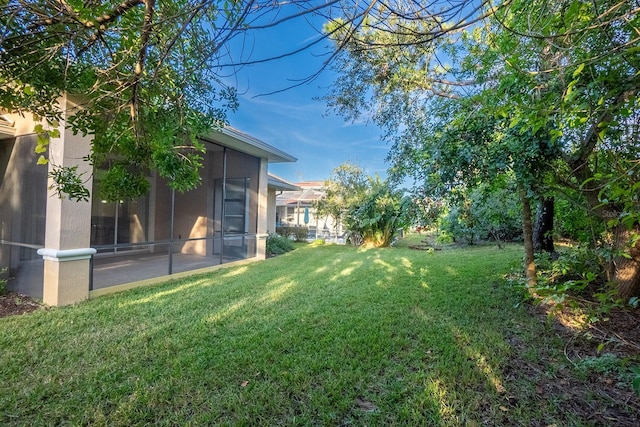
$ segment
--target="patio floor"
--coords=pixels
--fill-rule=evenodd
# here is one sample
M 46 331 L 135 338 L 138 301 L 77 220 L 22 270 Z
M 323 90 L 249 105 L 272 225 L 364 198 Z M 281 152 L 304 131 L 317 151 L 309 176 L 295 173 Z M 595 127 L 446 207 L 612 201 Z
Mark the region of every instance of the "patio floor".
M 93 289 L 100 289 L 116 285 L 124 284 L 157 277 L 169 275 L 169 257 L 167 253 L 159 254 L 147 253 L 133 253 L 129 252 L 112 256 L 95 256 L 93 262 Z M 8 289 L 15 292 L 31 296 L 33 298 L 42 300 L 43 295 L 42 282 L 44 263 L 41 259 L 24 262 L 19 270 L 15 272 L 16 279 L 10 280 L 8 284 Z M 221 264 L 220 256 L 205 256 L 189 254 L 174 253 L 172 257 L 172 272 L 177 273 L 204 268 Z M 227 263 L 238 259 L 225 257 L 223 261 Z
M 169 259 L 168 254 L 155 254 L 143 253 L 101 257 L 95 257 L 93 263 L 93 289 L 99 289 L 115 285 L 124 284 L 156 277 L 164 276 L 169 274 Z M 172 257 L 172 273 L 176 273 L 204 268 L 221 264 L 219 255 L 215 256 L 203 256 L 199 255 L 174 253 Z M 233 259 L 224 259 L 225 263 Z

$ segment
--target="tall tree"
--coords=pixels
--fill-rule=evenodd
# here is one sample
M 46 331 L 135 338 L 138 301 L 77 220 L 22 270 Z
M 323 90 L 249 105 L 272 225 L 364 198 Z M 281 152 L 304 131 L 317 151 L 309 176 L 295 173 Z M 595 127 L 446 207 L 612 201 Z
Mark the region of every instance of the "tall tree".
M 346 40 L 347 46 L 339 62 L 339 77 L 333 93 L 328 97 L 329 105 L 351 118 L 366 110 L 389 131 L 387 136 L 396 141 L 391 156 L 395 171 L 433 182 L 455 183 L 506 167 L 514 170 L 520 182 L 525 224 L 531 223 L 530 197 L 549 186 L 569 186 L 584 191 L 594 212 L 615 210 L 605 202 L 609 181 L 604 181 L 602 153 L 623 162 L 636 144 L 630 138 L 621 138 L 622 134 L 635 133 L 637 112 L 636 90 L 639 78 L 636 51 L 639 38 L 637 6 L 634 2 L 608 1 L 594 3 L 571 0 L 557 2 L 514 0 L 476 11 L 474 25 L 455 25 L 447 16 L 435 13 L 428 17 L 398 16 L 384 22 L 372 19 Z M 529 279 L 534 280 L 532 245 L 528 241 L 527 250 Z M 638 221 L 636 209 L 624 214 L 634 219 L 626 221 L 627 226 Z M 623 297 L 639 290 L 634 290 L 618 287 Z M 532 237 L 531 229 L 525 229 L 525 236 Z M 433 33 L 444 28 L 437 38 Z
M 548 129 L 552 137 L 551 145 L 561 153 L 555 164 L 556 184 L 582 190 L 592 213 L 608 223 L 614 247 L 619 254 L 612 261 L 612 279 L 618 283 L 618 294 L 625 299 L 640 292 L 640 274 L 637 241 L 633 238 L 637 233 L 638 205 L 628 204 L 624 214 L 618 202 L 614 203 L 608 191 L 611 181 L 626 182 L 628 191 L 638 182 L 635 168 L 627 168 L 622 174 L 616 164 L 629 165 L 629 161 L 637 158 L 637 142 L 624 135 L 637 134 L 638 105 L 636 100 L 640 61 L 635 53 L 640 39 L 638 31 L 640 23 L 635 2 L 614 1 L 594 2 L 566 1 L 555 3 L 514 1 L 509 14 L 502 10 L 494 17 L 504 29 L 496 38 L 496 44 L 509 47 L 501 49 L 502 57 L 509 67 L 510 86 L 528 90 L 510 91 L 508 107 L 516 122 L 530 130 Z M 607 217 L 606 212 L 619 212 L 614 221 Z M 536 22 L 521 18 L 536 16 Z M 631 192 L 627 191 L 628 201 L 633 199 Z

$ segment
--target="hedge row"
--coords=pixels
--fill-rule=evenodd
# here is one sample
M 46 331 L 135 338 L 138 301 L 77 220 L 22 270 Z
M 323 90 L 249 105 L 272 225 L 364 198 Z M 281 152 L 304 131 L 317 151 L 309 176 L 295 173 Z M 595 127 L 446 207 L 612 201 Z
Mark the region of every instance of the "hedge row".
M 283 226 L 279 227 L 276 227 L 276 233 L 282 236 L 288 237 L 292 236 L 295 241 L 301 242 L 306 240 L 309 232 L 308 227 L 296 227 Z

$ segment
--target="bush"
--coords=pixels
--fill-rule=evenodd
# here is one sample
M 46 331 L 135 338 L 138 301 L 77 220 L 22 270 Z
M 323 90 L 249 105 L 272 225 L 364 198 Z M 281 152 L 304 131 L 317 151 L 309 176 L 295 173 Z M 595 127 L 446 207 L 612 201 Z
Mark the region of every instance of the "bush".
M 446 231 L 442 230 L 439 236 L 436 237 L 435 242 L 436 244 L 443 245 L 449 245 L 454 243 L 454 239 L 452 235 Z
M 404 197 L 402 191 L 394 190 L 388 183 L 376 178 L 370 180 L 371 187 L 364 196 L 359 205 L 350 208 L 345 217 L 345 223 L 350 232 L 350 240 L 352 244 L 359 245 L 363 243 L 381 247 L 385 247 L 391 245 L 397 232 L 408 226 L 408 215 L 411 201 L 408 197 Z
M 276 234 L 286 237 L 290 238 L 292 237 L 295 241 L 299 242 L 303 242 L 307 239 L 309 232 L 308 227 L 293 227 L 283 226 L 281 227 L 276 227 Z
M 0 295 L 7 293 L 7 278 L 5 277 L 7 272 L 7 268 L 6 267 L 2 269 L 0 269 Z
M 270 234 L 266 240 L 266 252 L 268 256 L 280 255 L 290 251 L 294 249 L 294 246 L 291 240 L 278 234 Z
M 448 212 L 440 218 L 439 225 L 442 231 L 451 236 L 454 241 L 463 241 L 470 245 L 478 241 L 495 240 L 499 245 L 504 241 L 518 239 L 522 234 L 522 225 L 521 221 L 522 213 L 518 198 L 514 196 L 513 183 L 506 177 L 504 182 L 498 182 L 491 185 L 481 184 L 477 188 L 452 190 L 448 203 Z
M 590 321 L 596 321 L 598 313 L 604 313 L 620 303 L 614 299 L 614 290 L 607 281 L 606 274 L 600 253 L 595 250 L 583 246 L 569 249 L 558 254 L 541 253 L 536 256 L 536 260 L 538 271 L 538 282 L 535 293 L 544 298 L 543 301 L 553 303 L 560 309 L 567 301 L 571 305 L 575 305 L 574 298 L 589 299 L 599 302 L 597 309 L 590 317 Z
M 582 243 L 594 244 L 594 236 L 600 236 L 605 230 L 605 222 L 589 215 L 585 208 L 582 208 L 580 203 L 571 202 L 564 199 L 557 198 L 555 202 L 555 216 L 556 218 L 555 233 L 561 237 L 570 239 Z

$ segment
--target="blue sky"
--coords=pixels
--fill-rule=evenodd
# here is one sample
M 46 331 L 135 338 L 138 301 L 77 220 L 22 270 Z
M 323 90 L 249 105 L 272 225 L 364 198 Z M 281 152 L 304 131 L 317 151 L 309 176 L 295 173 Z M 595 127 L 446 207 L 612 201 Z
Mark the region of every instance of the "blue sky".
M 321 68 L 330 42 L 325 40 L 313 47 L 290 57 L 255 65 L 243 66 L 233 78 L 240 93 L 238 111 L 229 115 L 229 121 L 232 126 L 296 157 L 298 161 L 292 164 L 270 164 L 269 171 L 292 182 L 328 179 L 333 168 L 346 161 L 359 164 L 371 175 L 378 173 L 384 178 L 387 166 L 384 161 L 388 151 L 388 145 L 380 139 L 381 131 L 371 123 L 350 123 L 328 110 L 324 101 L 313 99 L 325 95 L 335 76 L 327 69 L 313 82 L 272 95 L 256 96 L 290 87 L 298 80 L 314 74 Z M 319 36 L 317 32 L 303 19 L 295 19 L 268 30 L 261 30 L 245 40 L 242 47 L 236 42 L 233 54 L 237 58 L 243 51 L 243 59 L 256 60 L 295 51 Z M 316 24 L 321 25 L 321 21 L 315 20 Z

